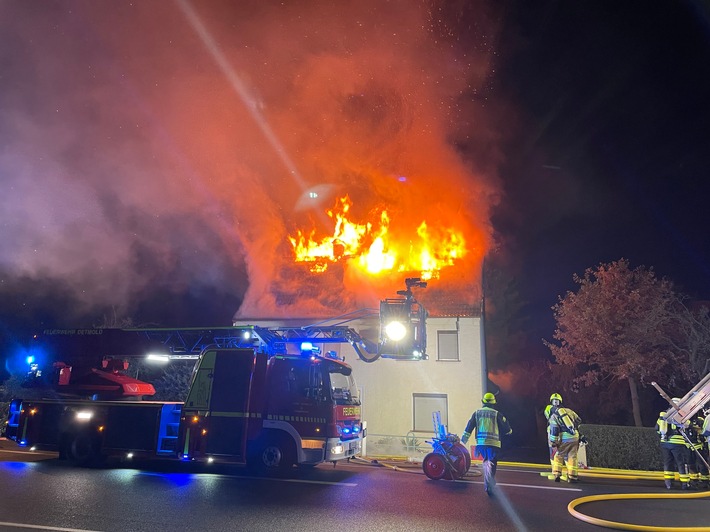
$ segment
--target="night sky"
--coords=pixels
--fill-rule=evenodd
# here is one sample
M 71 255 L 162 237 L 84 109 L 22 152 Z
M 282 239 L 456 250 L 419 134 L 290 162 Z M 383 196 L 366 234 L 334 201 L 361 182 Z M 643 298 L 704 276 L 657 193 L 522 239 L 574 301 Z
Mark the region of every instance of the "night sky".
M 485 253 L 520 286 L 533 338 L 552 337 L 552 304 L 573 286 L 572 274 L 622 257 L 672 279 L 691 297 L 710 299 L 707 187 L 710 146 L 710 8 L 707 2 L 431 1 L 268 1 L 25 2 L 0 2 L 0 332 L 4 346 L 32 328 L 93 326 L 110 316 L 131 317 L 136 325 L 186 326 L 229 325 L 233 315 L 335 314 L 391 296 L 381 285 L 341 271 L 319 286 L 291 268 L 286 235 L 302 227 L 328 225 L 324 213 L 338 196 L 348 192 L 359 217 L 384 204 L 394 215 L 393 229 L 404 234 L 426 217 L 431 226 L 459 226 L 475 248 L 443 285 L 470 289 Z
M 576 288 L 571 275 L 602 263 L 627 258 L 633 266 L 653 267 L 657 274 L 672 279 L 680 290 L 699 300 L 710 299 L 710 242 L 707 237 L 710 118 L 707 96 L 710 92 L 710 4 L 706 2 L 519 2 L 506 13 L 500 49 L 499 95 L 518 109 L 514 138 L 504 146 L 507 157 L 501 171 L 506 195 L 493 220 L 517 269 L 531 312 L 541 323 L 541 331 L 548 339 L 553 322 L 549 307 L 565 292 Z

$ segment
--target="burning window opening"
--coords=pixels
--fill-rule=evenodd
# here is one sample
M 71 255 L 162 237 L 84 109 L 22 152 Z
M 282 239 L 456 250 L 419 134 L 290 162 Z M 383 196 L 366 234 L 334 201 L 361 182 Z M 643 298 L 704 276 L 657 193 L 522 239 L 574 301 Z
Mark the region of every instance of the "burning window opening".
M 357 223 L 350 220 L 348 214 L 352 205 L 348 195 L 338 199 L 334 208 L 327 211 L 327 215 L 336 223 L 332 235 L 318 239 L 313 228 L 309 233 L 298 229 L 296 236 L 288 236 L 294 251 L 295 262 L 309 263 L 309 270 L 314 273 L 326 272 L 330 264 L 344 261 L 370 275 L 377 275 L 395 272 L 417 272 L 423 280 L 438 279 L 442 269 L 453 265 L 467 254 L 466 241 L 461 232 L 451 228 L 432 228 L 425 220 L 420 223 L 413 236 L 391 234 L 389 213 L 383 209 L 373 222 Z

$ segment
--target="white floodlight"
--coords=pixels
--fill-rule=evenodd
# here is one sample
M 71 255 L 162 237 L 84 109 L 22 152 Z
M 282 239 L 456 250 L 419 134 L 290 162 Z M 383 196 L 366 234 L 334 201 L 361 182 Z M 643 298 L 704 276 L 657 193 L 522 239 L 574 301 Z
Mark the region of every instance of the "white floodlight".
M 402 322 L 398 321 L 392 321 L 387 324 L 385 328 L 385 332 L 388 338 L 396 342 L 402 340 L 407 334 L 407 328 Z
M 146 356 L 146 361 L 154 363 L 160 363 L 162 364 L 167 363 L 171 360 L 170 359 L 169 355 L 161 354 L 151 353 Z

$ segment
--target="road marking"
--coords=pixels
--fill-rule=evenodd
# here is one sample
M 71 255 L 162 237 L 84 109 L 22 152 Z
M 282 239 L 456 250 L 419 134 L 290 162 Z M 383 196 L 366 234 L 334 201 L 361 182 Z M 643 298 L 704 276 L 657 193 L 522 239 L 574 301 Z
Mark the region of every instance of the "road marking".
M 262 477 L 241 477 L 246 478 L 261 480 L 266 480 L 282 482 L 314 484 L 329 485 L 338 486 L 355 487 L 359 484 L 355 483 L 343 482 L 319 481 L 312 480 L 294 479 L 285 479 Z
M 49 526 L 35 525 L 20 523 L 4 522 L 0 522 L 0 526 L 5 526 L 17 528 L 26 528 L 35 529 L 56 531 L 63 532 L 99 532 L 86 529 L 82 529 L 68 528 Z
M 496 482 L 496 486 L 517 487 L 523 488 L 538 489 L 548 490 L 569 491 L 573 491 L 580 492 L 583 490 L 579 488 L 571 488 L 551 486 L 542 486 L 532 485 L 516 484 L 504 483 Z M 485 484 L 481 481 L 476 481 L 456 480 L 456 482 L 470 483 L 479 484 Z
M 25 450 L 20 450 L 0 449 L 0 454 L 8 453 L 17 454 L 21 454 L 33 456 L 38 454 L 45 455 L 58 455 L 58 452 L 48 451 L 43 451 L 37 450 L 33 451 Z
M 230 475 L 207 473 L 199 473 L 195 476 L 205 476 L 209 478 L 213 478 L 217 477 L 221 478 L 234 479 L 262 480 L 280 482 L 300 483 L 339 486 L 352 487 L 357 487 L 357 483 L 346 482 L 324 481 L 300 479 L 294 479 L 271 477 Z

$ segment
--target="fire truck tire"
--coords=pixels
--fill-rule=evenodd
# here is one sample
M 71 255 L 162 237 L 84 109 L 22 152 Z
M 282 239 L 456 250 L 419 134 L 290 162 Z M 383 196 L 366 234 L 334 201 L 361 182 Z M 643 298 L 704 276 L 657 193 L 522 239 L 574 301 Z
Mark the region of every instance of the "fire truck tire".
M 436 453 L 430 453 L 425 456 L 422 464 L 423 470 L 427 477 L 433 480 L 439 480 L 443 478 L 447 475 L 447 465 L 443 455 Z
M 271 472 L 287 470 L 293 466 L 295 462 L 295 447 L 289 436 L 274 434 L 265 435 L 257 444 L 251 461 L 253 466 L 257 469 L 263 472 Z
M 99 443 L 96 438 L 89 434 L 82 432 L 76 434 L 70 441 L 68 448 L 68 455 L 70 460 L 74 465 L 81 466 L 91 466 L 98 465 L 101 460 L 99 447 Z

